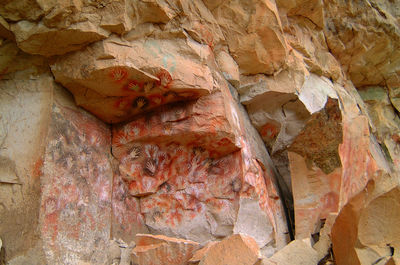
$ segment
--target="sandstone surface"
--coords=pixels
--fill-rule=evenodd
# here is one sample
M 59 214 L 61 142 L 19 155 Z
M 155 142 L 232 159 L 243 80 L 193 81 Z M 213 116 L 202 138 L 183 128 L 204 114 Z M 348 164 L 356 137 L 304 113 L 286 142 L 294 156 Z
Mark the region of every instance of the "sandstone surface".
M 195 242 L 187 240 L 171 238 L 164 236 L 160 235 L 156 235 L 136 234 L 136 247 L 132 250 L 133 260 L 134 264 L 147 265 L 164 265 L 171 264 L 182 265 L 187 264 L 187 262 L 192 256 L 195 251 L 199 248 L 199 244 Z
M 245 265 L 253 265 L 257 262 L 258 258 L 258 254 L 259 250 L 257 244 L 253 238 L 239 234 L 235 234 L 211 246 L 204 254 L 202 258 L 199 263 L 199 265 L 216 265 L 220 264 Z
M 350 264 L 399 264 L 400 119 L 400 2 L 375 0 L 350 1 L 338 0 L 224 0 L 109 0 L 105 1 L 83 0 L 44 1 L 40 0 L 3 0 L 0 5 L 0 239 L 0 264 L 219 264 Z

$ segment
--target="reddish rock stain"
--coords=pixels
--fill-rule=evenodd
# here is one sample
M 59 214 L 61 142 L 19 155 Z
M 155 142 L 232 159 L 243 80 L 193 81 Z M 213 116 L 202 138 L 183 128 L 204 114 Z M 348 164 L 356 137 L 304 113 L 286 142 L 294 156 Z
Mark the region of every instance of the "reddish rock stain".
M 127 78 L 128 73 L 126 69 L 121 67 L 116 67 L 118 68 L 113 68 L 109 73 L 110 78 L 114 81 L 117 82 L 121 82 Z
M 264 137 L 271 139 L 273 139 L 277 136 L 279 132 L 279 128 L 275 125 L 271 123 L 266 123 L 261 129 L 261 135 Z

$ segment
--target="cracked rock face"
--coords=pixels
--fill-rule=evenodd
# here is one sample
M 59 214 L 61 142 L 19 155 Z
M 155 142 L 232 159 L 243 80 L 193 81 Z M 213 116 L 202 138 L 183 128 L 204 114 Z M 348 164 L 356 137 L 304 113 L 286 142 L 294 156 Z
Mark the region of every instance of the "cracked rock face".
M 333 257 L 337 265 L 384 264 L 399 264 L 400 245 L 398 241 L 400 157 L 399 1 L 281 0 L 235 0 L 219 1 L 145 0 L 74 1 L 4 0 L 0 8 L 0 264 L 223 264 L 331 264 Z

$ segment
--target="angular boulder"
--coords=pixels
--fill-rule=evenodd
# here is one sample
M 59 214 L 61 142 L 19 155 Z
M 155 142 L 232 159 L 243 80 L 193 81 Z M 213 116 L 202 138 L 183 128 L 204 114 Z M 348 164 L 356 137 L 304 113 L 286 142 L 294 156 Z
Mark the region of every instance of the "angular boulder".
M 213 79 L 209 67 L 201 63 L 209 53 L 208 45 L 200 45 L 193 41 L 179 38 L 170 40 L 153 38 L 128 41 L 115 36 L 104 41 L 96 43 L 83 50 L 61 57 L 53 62 L 51 68 L 56 80 L 71 91 L 74 95 L 77 104 L 92 112 L 101 119 L 109 123 L 116 123 L 127 120 L 138 114 L 149 111 L 162 105 L 173 102 L 198 98 L 203 95 L 207 95 L 213 91 Z
M 172 264 L 181 265 L 187 264 L 187 262 L 193 255 L 196 250 L 200 248 L 200 244 L 193 241 L 187 240 L 168 237 L 160 235 L 138 234 L 136 236 L 136 247 L 132 251 L 132 259 L 134 264 L 147 265 L 168 265 Z
M 217 265 L 221 264 L 242 265 L 254 265 L 258 261 L 259 249 L 255 240 L 251 237 L 243 235 L 238 234 L 234 234 L 217 243 L 210 246 L 208 250 L 204 254 L 203 258 L 200 260 L 199 265 Z

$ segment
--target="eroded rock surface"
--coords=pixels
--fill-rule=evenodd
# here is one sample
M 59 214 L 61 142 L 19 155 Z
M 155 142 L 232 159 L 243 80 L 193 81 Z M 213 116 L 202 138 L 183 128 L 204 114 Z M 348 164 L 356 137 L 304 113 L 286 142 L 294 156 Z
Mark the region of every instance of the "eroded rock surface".
M 193 241 L 186 240 L 166 237 L 167 236 L 156 235 L 136 234 L 136 247 L 132 250 L 133 260 L 134 264 L 149 265 L 164 265 L 173 264 L 182 265 L 187 264 L 187 262 L 193 255 L 193 254 L 200 246 L 199 244 Z
M 395 264 L 399 262 L 398 206 L 400 144 L 399 1 L 283 0 L 255 0 L 201 1 L 163 0 L 73 1 L 5 0 L 0 6 L 0 236 L 0 263 L 13 264 L 186 264 L 331 264 L 334 255 L 336 264 Z

